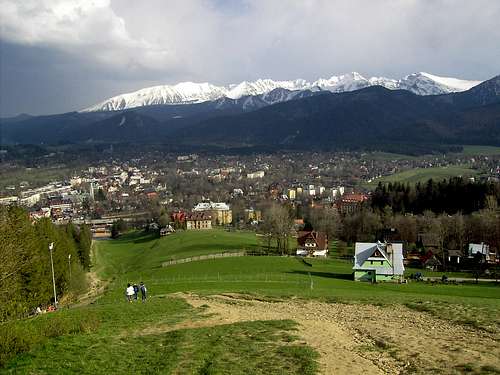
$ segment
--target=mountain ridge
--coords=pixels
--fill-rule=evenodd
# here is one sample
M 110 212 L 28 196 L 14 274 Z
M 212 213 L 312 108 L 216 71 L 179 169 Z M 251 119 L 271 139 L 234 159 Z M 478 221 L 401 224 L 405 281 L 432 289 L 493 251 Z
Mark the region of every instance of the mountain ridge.
M 471 144 L 500 146 L 500 75 L 465 91 L 447 94 L 422 96 L 403 89 L 388 89 L 381 86 L 367 87 L 359 90 L 336 93 L 325 91 L 294 91 L 278 88 L 266 94 L 230 99 L 226 97 L 213 101 L 184 105 L 154 105 L 118 111 L 98 112 L 77 112 L 48 116 L 30 117 L 23 121 L 0 121 L 0 134 L 5 144 L 124 143 L 131 142 L 138 145 L 158 144 L 187 147 L 199 147 L 279 149 L 284 147 L 298 149 L 375 149 L 384 147 L 401 151 L 409 147 L 430 150 L 440 149 L 447 145 Z
M 245 146 L 266 145 L 270 147 L 279 147 L 283 146 L 331 148 L 358 145 L 364 146 L 381 142 L 397 144 L 402 142 L 420 144 L 481 144 L 500 145 L 500 75 L 464 92 L 426 96 L 417 95 L 406 90 L 392 90 L 378 86 L 368 87 L 353 92 L 333 93 L 267 106 L 254 111 L 230 116 L 222 116 L 206 120 L 187 128 L 177 130 L 170 136 L 186 144 L 207 144 L 231 146 Z
M 473 81 L 447 77 L 442 77 L 423 72 L 416 73 L 408 75 L 398 80 L 382 77 L 375 77 L 367 78 L 356 72 L 345 74 L 311 82 L 301 79 L 286 81 L 275 81 L 271 79 L 259 79 L 253 82 L 245 81 L 238 84 L 232 84 L 225 86 L 218 86 L 208 83 L 183 82 L 173 85 L 163 85 L 146 88 L 112 97 L 80 111 L 81 112 L 115 111 L 153 105 L 191 104 L 217 100 L 222 98 L 237 99 L 248 96 L 254 96 L 266 94 L 278 89 L 283 89 L 291 91 L 327 91 L 335 93 L 353 91 L 372 86 L 378 85 L 390 89 L 404 89 L 419 95 L 434 95 L 465 91 L 481 83 L 481 81 Z

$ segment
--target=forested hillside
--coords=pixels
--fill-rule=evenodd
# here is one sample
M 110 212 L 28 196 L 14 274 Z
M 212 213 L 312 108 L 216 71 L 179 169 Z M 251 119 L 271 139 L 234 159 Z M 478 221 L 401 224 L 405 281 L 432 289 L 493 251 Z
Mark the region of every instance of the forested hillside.
M 371 203 L 373 208 L 381 210 L 389 206 L 393 212 L 404 213 L 420 214 L 427 210 L 430 210 L 436 213 L 441 213 L 454 214 L 458 212 L 466 214 L 486 208 L 488 199 L 497 206 L 500 201 L 500 185 L 492 182 L 479 182 L 467 181 L 458 177 L 447 180 L 437 181 L 431 179 L 424 183 L 418 183 L 415 185 L 397 182 L 386 184 L 379 183 L 372 195 Z
M 91 231 L 87 226 L 76 227 L 71 224 L 56 227 L 49 219 L 43 219 L 35 222 L 31 221 L 26 211 L 18 207 L 0 207 L 0 321 L 28 315 L 37 306 L 53 303 L 53 291 L 49 247 L 49 243 L 54 242 L 53 258 L 56 288 L 58 299 L 67 298 L 85 288 L 85 272 L 90 264 Z

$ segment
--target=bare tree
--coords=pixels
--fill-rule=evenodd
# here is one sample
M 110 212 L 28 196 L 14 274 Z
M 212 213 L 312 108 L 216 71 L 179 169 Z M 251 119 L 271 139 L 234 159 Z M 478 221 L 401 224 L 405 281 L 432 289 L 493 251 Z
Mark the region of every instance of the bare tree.
M 312 225 L 314 229 L 318 231 L 325 232 L 328 236 L 328 238 L 332 239 L 338 237 L 341 226 L 340 216 L 336 209 L 329 207 L 312 209 L 310 220 Z
M 288 252 L 289 246 L 289 240 L 293 226 L 293 216 L 288 208 L 275 203 L 273 203 L 267 211 L 265 216 L 266 226 L 270 233 L 272 238 L 275 239 L 277 250 L 283 255 Z

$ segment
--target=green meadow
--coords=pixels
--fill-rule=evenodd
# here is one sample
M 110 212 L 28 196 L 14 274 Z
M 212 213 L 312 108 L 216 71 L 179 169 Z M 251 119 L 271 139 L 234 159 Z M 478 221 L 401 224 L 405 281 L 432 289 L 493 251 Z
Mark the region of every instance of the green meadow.
M 384 176 L 376 179 L 366 185 L 372 187 L 376 186 L 379 182 L 386 183 L 394 182 L 411 183 L 424 182 L 430 179 L 439 180 L 447 179 L 453 177 L 473 177 L 479 173 L 478 171 L 464 166 L 449 166 L 445 167 L 416 168 L 396 173 L 388 176 Z
M 135 374 L 168 373 L 185 374 L 312 374 L 317 372 L 317 353 L 300 340 L 296 333 L 296 323 L 292 321 L 255 321 L 200 328 L 175 328 L 178 324 L 202 319 L 205 307 L 194 308 L 172 293 L 191 292 L 204 295 L 227 293 L 240 293 L 255 298 L 272 300 L 301 299 L 315 299 L 330 303 L 389 305 L 399 304 L 495 334 L 500 333 L 500 287 L 494 283 L 446 285 L 438 283 L 415 282 L 406 284 L 371 284 L 351 281 L 351 262 L 334 259 L 298 259 L 294 257 L 268 256 L 231 257 L 198 261 L 162 267 L 164 261 L 221 252 L 258 249 L 255 233 L 212 230 L 203 232 L 179 232 L 163 238 L 137 232 L 130 233 L 117 240 L 96 241 L 94 245 L 94 270 L 106 286 L 105 292 L 91 304 L 63 309 L 55 313 L 0 325 L 0 333 L 4 339 L 0 349 L 12 348 L 11 352 L 0 357 L 1 373 Z M 127 283 L 142 281 L 148 286 L 149 297 L 146 303 L 125 301 L 124 291 Z
M 469 156 L 478 155 L 486 156 L 493 155 L 500 155 L 500 147 L 492 146 L 470 145 L 465 145 L 464 144 L 462 153 L 465 155 Z

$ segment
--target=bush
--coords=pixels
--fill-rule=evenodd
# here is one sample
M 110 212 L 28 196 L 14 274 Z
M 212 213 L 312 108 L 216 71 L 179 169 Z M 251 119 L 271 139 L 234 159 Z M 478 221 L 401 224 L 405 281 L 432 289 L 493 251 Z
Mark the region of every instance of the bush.
M 6 365 L 7 362 L 19 354 L 29 352 L 35 345 L 40 344 L 51 338 L 69 334 L 78 334 L 82 333 L 87 334 L 95 331 L 99 328 L 100 322 L 96 314 L 91 313 L 83 315 L 80 311 L 78 314 L 58 312 L 25 320 L 13 321 L 0 325 L 0 368 Z

